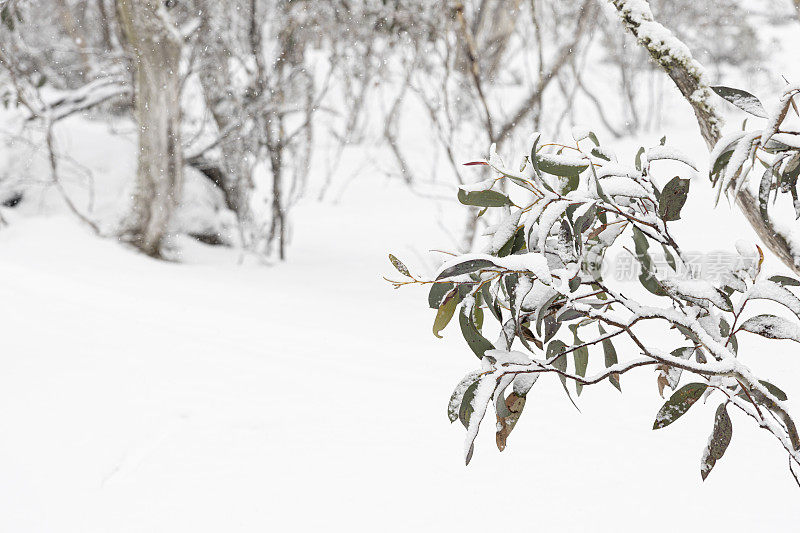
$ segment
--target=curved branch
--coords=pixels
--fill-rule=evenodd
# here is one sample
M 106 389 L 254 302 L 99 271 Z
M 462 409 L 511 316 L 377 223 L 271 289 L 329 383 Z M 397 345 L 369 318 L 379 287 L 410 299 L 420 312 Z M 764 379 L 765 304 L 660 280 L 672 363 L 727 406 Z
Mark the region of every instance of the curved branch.
M 711 99 L 713 94 L 708 83 L 702 66 L 692 55 L 687 46 L 662 25 L 655 20 L 647 2 L 643 0 L 632 3 L 627 0 L 610 0 L 620 15 L 625 26 L 651 56 L 665 71 L 692 107 L 703 138 L 710 150 L 721 137 L 722 118 L 716 111 Z M 800 275 L 800 250 L 796 250 L 790 239 L 776 228 L 772 221 L 761 217 L 756 198 L 743 187 L 736 196 L 736 202 L 747 220 L 764 244 L 787 266 L 794 272 Z

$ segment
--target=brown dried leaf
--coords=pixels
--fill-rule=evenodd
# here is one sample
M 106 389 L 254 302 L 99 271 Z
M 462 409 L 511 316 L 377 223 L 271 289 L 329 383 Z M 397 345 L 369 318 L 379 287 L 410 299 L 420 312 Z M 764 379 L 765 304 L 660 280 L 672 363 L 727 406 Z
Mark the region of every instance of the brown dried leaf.
M 525 397 L 512 392 L 508 396 L 505 400 L 505 404 L 510 414 L 504 417 L 497 415 L 498 429 L 496 435 L 496 441 L 498 449 L 502 452 L 505 448 L 507 439 L 520 417 L 526 401 Z

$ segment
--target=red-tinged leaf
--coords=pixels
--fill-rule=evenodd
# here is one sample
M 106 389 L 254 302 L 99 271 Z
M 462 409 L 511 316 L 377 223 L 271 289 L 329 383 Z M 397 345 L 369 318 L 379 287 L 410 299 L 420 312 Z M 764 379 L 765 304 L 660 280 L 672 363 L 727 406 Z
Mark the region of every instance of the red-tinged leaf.
M 474 161 L 472 162 L 468 162 L 463 164 L 463 166 L 470 166 L 481 165 L 488 166 L 488 163 L 484 161 Z

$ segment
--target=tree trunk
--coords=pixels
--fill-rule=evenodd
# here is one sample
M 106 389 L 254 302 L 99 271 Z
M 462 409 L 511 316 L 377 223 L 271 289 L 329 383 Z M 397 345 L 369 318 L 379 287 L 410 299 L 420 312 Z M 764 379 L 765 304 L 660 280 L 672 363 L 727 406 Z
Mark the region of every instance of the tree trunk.
M 182 182 L 182 160 L 180 130 L 180 89 L 179 66 L 181 44 L 174 28 L 170 27 L 163 4 L 157 0 L 116 0 L 117 12 L 127 51 L 132 55 L 134 68 L 135 114 L 139 127 L 139 143 L 138 166 L 132 208 L 123 234 L 138 248 L 146 254 L 156 257 L 160 256 L 163 239 L 167 232 L 171 216 L 177 205 Z
M 640 30 L 642 23 L 656 24 L 651 13 L 647 2 L 630 3 L 625 0 L 611 0 L 627 28 L 648 51 L 652 57 L 666 72 L 692 107 L 702 136 L 710 150 L 721 137 L 721 128 L 722 120 L 716 112 L 711 100 L 713 94 L 704 76 L 702 67 L 691 55 L 688 49 L 660 24 L 661 32 L 657 32 L 656 36 L 672 42 L 652 42 L 653 34 L 642 34 Z M 789 238 L 783 234 L 773 225 L 772 221 L 761 217 L 757 200 L 744 186 L 736 196 L 736 202 L 750 224 L 763 243 L 788 267 L 796 274 L 800 274 L 800 252 L 794 249 Z

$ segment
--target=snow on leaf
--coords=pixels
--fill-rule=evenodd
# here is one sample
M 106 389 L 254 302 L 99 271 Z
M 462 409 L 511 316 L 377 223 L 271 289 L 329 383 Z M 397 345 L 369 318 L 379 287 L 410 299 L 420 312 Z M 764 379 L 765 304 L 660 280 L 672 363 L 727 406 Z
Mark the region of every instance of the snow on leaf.
M 735 182 L 742 172 L 743 167 L 748 159 L 753 143 L 761 136 L 761 132 L 750 132 L 743 136 L 737 144 L 726 166 L 724 175 L 721 181 L 717 194 L 717 203 L 722 192 L 725 192 L 731 184 Z
M 496 180 L 491 178 L 470 184 L 459 185 L 459 189 L 468 193 L 471 192 L 477 192 L 484 191 L 490 189 L 494 184 Z
M 494 392 L 496 379 L 493 373 L 488 373 L 480 378 L 480 379 L 475 385 L 474 393 L 470 399 L 466 409 L 469 413 L 466 426 L 467 430 L 465 441 L 465 463 L 468 465 L 471 460 L 474 449 L 474 442 L 478 432 L 480 424 L 483 419 Z M 466 394 L 463 402 L 467 401 Z
M 787 146 L 795 149 L 800 148 L 800 135 L 791 133 L 776 133 L 771 137 L 771 141 L 775 141 L 783 144 Z
M 779 284 L 769 280 L 758 280 L 747 293 L 748 299 L 768 299 L 774 301 L 783 305 L 789 309 L 800 319 L 800 299 L 787 289 Z
M 718 95 L 740 109 L 755 116 L 762 118 L 767 118 L 767 114 L 762 104 L 757 97 L 746 91 L 724 86 L 712 86 L 711 89 Z
M 513 237 L 517 230 L 521 215 L 521 210 L 517 210 L 509 215 L 500 223 L 496 229 L 488 253 L 495 254 Z
M 664 160 L 674 160 L 685 164 L 696 171 L 697 171 L 697 166 L 690 157 L 678 149 L 662 146 L 656 146 L 658 147 L 653 147 L 647 150 L 647 161 Z
M 539 225 L 537 239 L 537 246 L 540 251 L 545 250 L 546 241 L 549 234 L 556 221 L 562 216 L 570 204 L 568 201 L 554 201 L 547 207 L 539 218 Z
M 495 259 L 494 261 L 497 265 L 510 270 L 524 271 L 528 271 L 534 274 L 537 278 L 547 285 L 551 284 L 552 280 L 551 273 L 545 257 L 537 253 L 526 253 Z
M 660 429 L 669 425 L 686 413 L 693 404 L 700 398 L 707 388 L 707 385 L 703 383 L 690 383 L 682 387 L 671 395 L 670 399 L 661 407 L 657 415 L 652 429 Z
M 454 287 L 454 283 L 450 282 L 441 282 L 439 283 L 433 283 L 430 290 L 428 298 L 429 307 L 433 309 L 438 309 L 446 296 Z
M 601 185 L 603 193 L 607 196 L 622 196 L 636 198 L 646 198 L 650 194 L 645 190 L 643 186 L 631 178 L 619 176 L 611 176 L 603 179 Z
M 402 274 L 408 277 L 412 277 L 410 274 L 408 269 L 404 263 L 398 259 L 392 254 L 389 254 L 389 259 L 393 266 Z
M 448 324 L 454 314 L 459 299 L 457 290 L 453 290 L 450 294 L 447 295 L 438 310 L 434 322 L 432 330 L 434 335 L 438 338 L 442 338 L 440 333 Z
M 796 325 L 781 317 L 768 314 L 761 314 L 753 317 L 745 321 L 738 329 L 757 334 L 770 339 L 781 339 L 792 340 L 800 343 L 800 326 Z
M 730 443 L 732 438 L 732 423 L 726 409 L 726 404 L 722 403 L 718 407 L 716 411 L 713 430 L 701 459 L 701 476 L 704 481 L 715 465 L 718 460 L 722 458 Z
M 449 401 L 447 410 L 449 421 L 454 422 L 460 418 L 460 411 L 465 394 L 469 387 L 476 383 L 482 371 L 474 371 L 467 374 L 459 383 L 455 388 Z
M 471 273 L 479 270 L 496 266 L 493 261 L 485 258 L 475 258 L 471 259 L 463 260 L 445 268 L 436 278 L 437 281 L 447 278 Z M 461 257 L 457 259 L 464 259 Z
M 780 275 L 776 275 L 769 278 L 769 280 L 782 285 L 796 286 L 800 286 L 800 281 L 790 277 Z
M 714 174 L 720 170 L 718 163 L 721 162 L 723 155 L 732 152 L 735 146 L 748 132 L 742 131 L 738 131 L 724 136 L 717 142 L 710 155 L 710 175 Z
M 576 175 L 588 168 L 589 163 L 585 158 L 581 157 L 553 154 L 537 154 L 537 164 L 539 169 L 550 174 L 561 176 L 569 176 Z
M 702 300 L 706 300 L 721 309 L 728 311 L 732 310 L 730 303 L 726 300 L 717 288 L 711 283 L 705 280 L 693 279 L 685 279 L 677 277 L 662 280 L 661 285 L 675 292 L 686 299 L 690 301 L 698 302 Z

